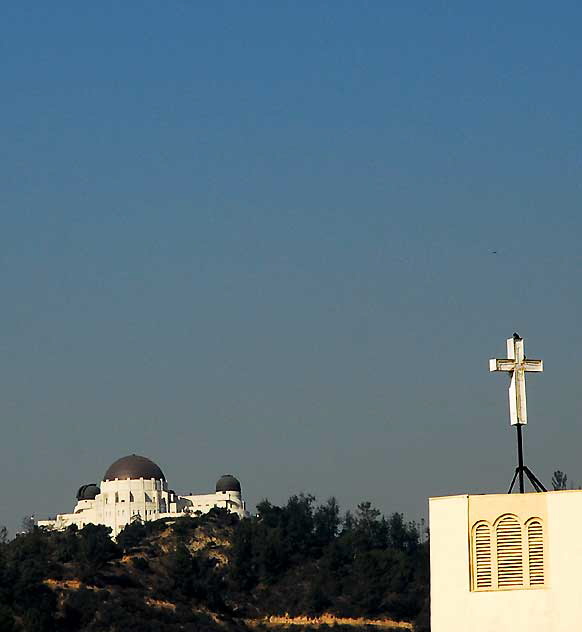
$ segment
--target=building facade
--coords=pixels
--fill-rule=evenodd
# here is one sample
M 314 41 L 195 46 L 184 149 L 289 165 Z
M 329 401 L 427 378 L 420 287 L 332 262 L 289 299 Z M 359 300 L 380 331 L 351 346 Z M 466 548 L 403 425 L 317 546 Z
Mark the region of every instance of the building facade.
M 538 493 L 479 495 L 468 495 L 434 498 L 429 500 L 431 575 L 431 632 L 570 632 L 581 628 L 582 620 L 582 584 L 579 571 L 582 567 L 582 539 L 578 536 L 582 524 L 582 490 Z
M 60 530 L 74 524 L 81 528 L 88 524 L 101 524 L 111 528 L 113 538 L 129 523 L 135 520 L 148 521 L 164 518 L 206 513 L 213 508 L 223 508 L 242 517 L 248 517 L 248 513 L 242 495 L 240 482 L 232 475 L 223 475 L 217 482 L 214 493 L 191 495 L 179 495 L 170 489 L 162 470 L 148 458 L 133 454 L 119 459 L 109 467 L 99 485 L 89 484 L 80 487 L 77 494 L 77 503 L 72 513 L 57 515 L 55 519 L 39 521 L 38 526 Z

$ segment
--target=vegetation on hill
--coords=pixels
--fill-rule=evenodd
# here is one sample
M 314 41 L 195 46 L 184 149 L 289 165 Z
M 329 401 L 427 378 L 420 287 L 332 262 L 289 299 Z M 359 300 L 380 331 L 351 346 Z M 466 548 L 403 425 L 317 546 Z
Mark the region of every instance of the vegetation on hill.
M 106 527 L 93 525 L 61 532 L 48 532 L 37 528 L 8 542 L 0 540 L 0 631 L 5 632 L 154 632 L 199 630 L 231 632 L 272 627 L 267 617 L 332 617 L 416 622 L 416 630 L 428 630 L 428 552 L 415 525 L 404 521 L 400 513 L 385 518 L 368 503 L 361 503 L 356 512 L 341 516 L 335 499 L 317 506 L 312 496 L 292 496 L 283 508 L 265 501 L 258 506 L 259 516 L 239 521 L 236 516 L 217 509 L 203 516 L 130 524 L 113 543 Z

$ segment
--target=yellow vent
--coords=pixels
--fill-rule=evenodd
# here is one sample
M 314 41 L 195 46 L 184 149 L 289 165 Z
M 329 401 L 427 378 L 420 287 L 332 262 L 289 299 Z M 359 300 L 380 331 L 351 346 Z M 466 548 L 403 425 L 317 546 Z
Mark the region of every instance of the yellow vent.
M 491 531 L 489 525 L 485 523 L 480 523 L 475 527 L 474 536 L 474 542 L 475 588 L 479 589 L 492 588 L 492 568 L 491 545 Z
M 531 520 L 527 526 L 528 544 L 529 566 L 530 585 L 544 585 L 544 548 L 542 523 L 538 520 Z
M 520 524 L 516 518 L 512 516 L 505 516 L 498 522 L 496 531 L 497 545 L 498 588 L 523 586 L 522 535 L 522 529 Z

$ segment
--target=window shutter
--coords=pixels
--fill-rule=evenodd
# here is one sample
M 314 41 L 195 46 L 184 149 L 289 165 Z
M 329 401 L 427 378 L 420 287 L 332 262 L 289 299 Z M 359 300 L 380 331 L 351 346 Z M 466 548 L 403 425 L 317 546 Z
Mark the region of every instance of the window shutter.
M 497 542 L 497 552 L 498 584 L 499 588 L 510 587 L 518 587 L 523 585 L 523 563 L 522 540 L 522 530 L 521 525 L 515 517 L 511 516 L 505 516 L 499 520 L 496 530 Z
M 480 589 L 492 588 L 492 566 L 491 543 L 491 530 L 489 525 L 485 523 L 480 523 L 475 527 L 474 534 L 474 548 L 475 588 Z
M 538 520 L 532 520 L 527 524 L 528 546 L 530 585 L 544 585 L 544 554 L 543 531 L 541 522 Z

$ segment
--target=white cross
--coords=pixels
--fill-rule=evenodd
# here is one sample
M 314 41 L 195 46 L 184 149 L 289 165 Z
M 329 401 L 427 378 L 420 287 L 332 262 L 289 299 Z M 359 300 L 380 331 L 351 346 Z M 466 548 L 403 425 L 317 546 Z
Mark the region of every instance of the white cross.
M 509 389 L 510 417 L 511 425 L 527 424 L 526 392 L 525 383 L 525 372 L 543 372 L 543 360 L 526 359 L 524 353 L 524 343 L 522 338 L 518 334 L 514 334 L 512 338 L 507 339 L 507 359 L 492 359 L 489 361 L 490 371 L 503 371 L 511 373 L 511 379 Z

